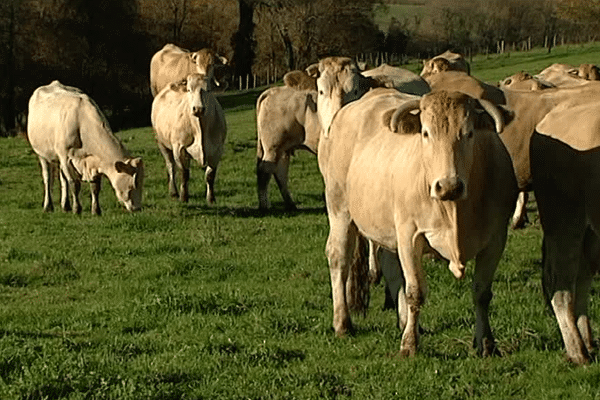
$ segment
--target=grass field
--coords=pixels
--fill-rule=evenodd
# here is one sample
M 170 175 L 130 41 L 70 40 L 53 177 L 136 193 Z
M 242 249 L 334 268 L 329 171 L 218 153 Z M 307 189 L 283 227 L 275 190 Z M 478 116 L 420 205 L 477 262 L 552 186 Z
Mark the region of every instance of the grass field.
M 314 156 L 299 151 L 293 160 L 289 185 L 300 210 L 287 213 L 273 183 L 271 191 L 274 210 L 267 214 L 258 214 L 255 183 L 255 135 L 253 101 L 258 92 L 246 94 L 234 93 L 221 98 L 227 106 L 228 138 L 216 185 L 217 207 L 205 206 L 201 170 L 193 168 L 189 204 L 183 205 L 168 198 L 164 165 L 149 128 L 127 130 L 117 134 L 134 155 L 143 156 L 146 168 L 143 211 L 129 215 L 117 203 L 113 190 L 105 179 L 101 195 L 102 217 L 90 216 L 89 188 L 82 190 L 83 214 L 43 213 L 40 167 L 23 137 L 0 139 L 0 399 L 253 399 L 374 398 L 596 399 L 600 397 L 600 364 L 577 368 L 565 362 L 560 333 L 542 298 L 540 279 L 540 230 L 534 203 L 530 203 L 532 225 L 523 230 L 510 232 L 508 244 L 495 278 L 491 322 L 502 356 L 480 359 L 472 348 L 474 315 L 470 287 L 472 263 L 466 279 L 458 282 L 441 261 L 427 260 L 425 265 L 430 293 L 420 319 L 424 330 L 417 357 L 405 360 L 398 356 L 400 337 L 394 312 L 382 311 L 383 287 L 374 287 L 367 317 L 355 316 L 356 335 L 338 340 L 331 329 L 332 304 L 324 248 L 328 227 L 322 199 L 323 186 Z M 473 74 L 491 82 L 523 69 L 534 72 L 547 60 L 542 53 L 474 59 Z M 561 62 L 600 62 L 600 47 L 591 46 L 564 51 Z M 600 309 L 595 283 L 591 303 L 591 316 L 597 333 Z

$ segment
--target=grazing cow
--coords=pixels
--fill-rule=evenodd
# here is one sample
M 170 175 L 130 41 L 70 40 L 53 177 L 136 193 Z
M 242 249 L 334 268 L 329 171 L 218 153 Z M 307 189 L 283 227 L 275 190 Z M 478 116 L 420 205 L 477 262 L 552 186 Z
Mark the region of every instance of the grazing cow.
M 296 207 L 288 189 L 288 174 L 291 155 L 298 149 L 304 149 L 316 154 L 321 127 L 317 116 L 317 90 L 298 90 L 288 87 L 273 87 L 262 93 L 257 101 L 256 113 L 257 123 L 257 180 L 259 204 L 259 208 L 264 210 L 269 208 L 268 193 L 268 186 L 271 175 L 274 175 L 287 209 L 294 210 Z
M 447 51 L 431 59 L 422 61 L 424 65 L 420 76 L 425 77 L 441 72 L 448 71 L 455 71 L 464 72 L 470 76 L 470 67 L 468 63 L 461 54 L 451 52 L 449 49 Z
M 536 127 L 536 132 L 531 138 L 530 152 L 534 191 L 544 234 L 543 241 L 543 282 L 544 293 L 555 314 L 562 335 L 568 359 L 577 364 L 589 363 L 594 346 L 588 313 L 588 305 L 593 275 L 600 270 L 600 208 L 598 204 L 600 193 L 600 103 L 596 101 L 569 107 L 558 107 L 549 113 Z
M 183 81 L 172 83 L 161 91 L 153 100 L 151 117 L 153 126 L 156 132 L 158 146 L 165 160 L 168 174 L 169 186 L 169 192 L 172 197 L 178 197 L 183 202 L 188 202 L 189 156 L 196 160 L 202 168 L 206 168 L 205 177 L 207 187 L 206 200 L 210 205 L 215 202 L 214 185 L 218 164 L 222 156 L 226 133 L 226 122 L 222 108 L 211 91 L 210 77 L 199 74 L 191 74 Z M 182 174 L 179 194 L 176 185 L 176 166 Z
M 503 80 L 499 84 L 500 89 L 521 90 L 541 90 L 546 89 L 551 87 L 555 87 L 554 85 L 546 82 L 543 82 L 528 73 L 524 71 L 521 71 Z
M 324 130 L 319 142 L 318 161 L 325 183 L 326 201 L 330 230 L 326 245 L 333 295 L 333 325 L 337 335 L 345 335 L 352 327 L 348 310 L 347 279 L 353 272 L 349 266 L 358 236 L 366 238 L 390 251 L 398 253 L 404 281 L 399 294 L 399 317 L 404 330 L 401 346 L 402 355 L 414 355 L 417 349 L 419 312 L 425 298 L 426 287 L 421 258 L 425 249 L 431 247 L 450 260 L 449 268 L 458 279 L 464 277 L 466 260 L 477 258 L 473 287 L 476 312 L 476 345 L 480 354 L 487 355 L 496 351 L 488 317 L 488 306 L 492 296 L 491 287 L 494 273 L 505 245 L 508 223 L 517 193 L 515 177 L 509 155 L 496 132 L 503 131 L 502 113 L 488 101 L 474 99 L 461 93 L 435 92 L 416 98 L 388 89 L 375 89 L 358 100 L 342 108 L 334 118 L 329 131 Z
M 95 102 L 79 89 L 66 86 L 55 80 L 51 84 L 37 88 L 30 99 L 27 129 L 28 139 L 40 162 L 45 189 L 44 202 L 44 210 L 48 212 L 54 209 L 51 195 L 54 165 L 59 163 L 61 186 L 61 205 L 64 211 L 82 212 L 79 200 L 80 180 L 91 182 L 92 214 L 100 215 L 101 211 L 98 199 L 103 174 L 109 179 L 119 201 L 123 203 L 128 211 L 135 211 L 141 208 L 144 171 L 141 158 L 131 158 L 119 140 L 114 136 L 106 119 Z M 69 191 L 72 191 L 73 208 L 69 200 Z
M 221 70 L 227 67 L 227 59 L 216 54 L 213 50 L 206 48 L 193 52 L 181 48 L 173 44 L 167 44 L 152 57 L 150 67 L 150 83 L 152 95 L 155 96 L 165 87 L 172 82 L 181 81 L 191 74 L 196 73 L 207 76 L 212 85 L 221 86 L 222 84 L 215 77 L 215 69 L 219 70 L 218 76 Z

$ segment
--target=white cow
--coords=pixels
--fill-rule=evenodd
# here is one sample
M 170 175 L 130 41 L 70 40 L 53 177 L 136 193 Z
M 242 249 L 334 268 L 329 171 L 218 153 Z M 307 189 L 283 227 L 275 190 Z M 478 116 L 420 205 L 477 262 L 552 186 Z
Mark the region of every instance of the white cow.
M 78 198 L 81 180 L 91 182 L 92 213 L 99 215 L 101 212 L 98 200 L 102 174 L 107 177 L 115 190 L 116 196 L 130 212 L 141 209 L 144 170 L 141 158 L 131 158 L 125 148 L 113 134 L 106 119 L 95 102 L 80 90 L 55 81 L 50 84 L 36 89 L 29 101 L 29 111 L 27 128 L 28 138 L 40 161 L 45 188 L 44 211 L 53 211 L 53 206 L 51 194 L 53 175 L 53 167 L 57 162 L 60 168 L 61 192 L 61 204 L 64 211 L 72 210 L 68 193 L 71 189 L 75 213 L 81 213 L 81 205 Z
M 218 164 L 222 156 L 227 129 L 223 110 L 215 97 L 210 91 L 211 86 L 210 77 L 199 74 L 191 74 L 183 81 L 173 83 L 164 88 L 154 99 L 151 114 L 152 124 L 156 132 L 158 146 L 165 160 L 168 174 L 170 194 L 184 202 L 188 202 L 189 162 L 190 156 L 196 160 L 202 168 L 206 168 L 205 177 L 207 187 L 206 200 L 210 205 L 215 202 L 214 185 Z M 182 173 L 179 195 L 176 185 L 176 165 Z
M 326 202 L 330 228 L 326 249 L 330 270 L 333 298 L 333 325 L 337 335 L 345 335 L 352 327 L 349 313 L 348 278 L 354 274 L 352 261 L 357 238 L 364 237 L 399 256 L 404 283 L 400 287 L 398 312 L 403 330 L 401 354 L 415 355 L 418 339 L 418 318 L 426 293 L 425 275 L 421 263 L 421 255 L 430 246 L 450 261 L 449 268 L 459 278 L 464 277 L 466 260 L 476 259 L 473 294 L 476 311 L 476 343 L 479 353 L 486 355 L 496 352 L 488 316 L 492 280 L 507 238 L 507 228 L 517 193 L 516 181 L 510 157 L 496 132 L 503 130 L 503 117 L 499 110 L 489 102 L 472 98 L 462 93 L 434 92 L 416 99 L 390 89 L 375 89 L 356 101 L 347 105 L 336 114 L 329 130 L 324 130 L 319 143 L 318 158 L 325 185 Z

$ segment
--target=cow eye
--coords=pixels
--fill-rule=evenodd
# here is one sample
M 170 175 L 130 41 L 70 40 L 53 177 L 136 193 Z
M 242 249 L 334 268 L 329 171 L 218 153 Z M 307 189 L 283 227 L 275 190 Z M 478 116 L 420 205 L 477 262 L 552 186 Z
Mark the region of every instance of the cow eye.
M 471 129 L 470 131 L 468 131 L 467 135 L 466 135 L 468 139 L 471 139 L 472 138 L 474 133 L 473 132 Z
M 324 95 L 324 94 L 323 90 L 319 90 L 319 95 Z
M 429 137 L 429 134 L 427 130 L 424 130 L 422 133 L 423 138 L 426 139 Z

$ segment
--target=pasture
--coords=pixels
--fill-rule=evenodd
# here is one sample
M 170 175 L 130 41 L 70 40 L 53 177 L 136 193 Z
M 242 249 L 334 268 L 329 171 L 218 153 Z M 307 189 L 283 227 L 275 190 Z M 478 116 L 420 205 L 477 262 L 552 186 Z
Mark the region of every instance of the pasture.
M 577 368 L 565 362 L 562 340 L 554 318 L 544 303 L 540 284 L 541 230 L 533 202 L 529 203 L 531 224 L 524 230 L 510 231 L 508 243 L 495 278 L 490 320 L 502 356 L 482 359 L 472 349 L 474 313 L 471 297 L 472 262 L 468 264 L 466 278 L 458 282 L 442 261 L 425 261 L 429 294 L 420 319 L 424 330 L 417 357 L 405 360 L 398 356 L 401 334 L 397 329 L 395 312 L 383 311 L 384 287 L 373 287 L 368 315 L 355 317 L 356 335 L 338 340 L 331 329 L 332 305 L 328 270 L 324 250 L 328 228 L 322 196 L 323 186 L 314 155 L 299 151 L 291 162 L 290 189 L 300 210 L 286 213 L 274 182 L 270 188 L 273 211 L 263 214 L 257 212 L 255 167 L 256 139 L 253 102 L 259 92 L 224 95 L 228 130 L 225 153 L 217 173 L 216 190 L 217 206 L 208 207 L 204 200 L 203 174 L 195 164 L 191 170 L 190 202 L 184 205 L 168 198 L 164 162 L 156 146 L 151 128 L 133 129 L 116 133 L 133 155 L 143 157 L 146 170 L 143 211 L 128 215 L 118 203 L 106 178 L 100 197 L 103 216 L 91 216 L 88 185 L 82 185 L 83 214 L 42 213 L 43 187 L 37 159 L 22 136 L 0 140 L 0 399 L 171 399 L 454 398 L 518 399 L 599 398 L 600 364 Z M 549 57 L 543 51 L 474 59 L 473 75 L 494 82 L 522 69 L 534 72 L 553 62 L 600 62 L 600 45 L 557 49 Z M 590 311 L 596 335 L 600 326 L 599 285 L 594 284 Z M 60 196 L 56 181 L 54 197 Z

